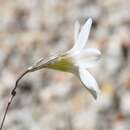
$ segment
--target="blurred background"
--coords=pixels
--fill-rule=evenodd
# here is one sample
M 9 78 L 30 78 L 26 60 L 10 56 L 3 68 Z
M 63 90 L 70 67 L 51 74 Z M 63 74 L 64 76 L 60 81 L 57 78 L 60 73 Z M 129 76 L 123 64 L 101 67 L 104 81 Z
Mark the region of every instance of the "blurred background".
M 74 24 L 77 19 L 82 26 L 86 20 L 91 16 L 93 20 L 93 24 L 88 42 L 86 47 L 97 47 L 102 53 L 102 58 L 99 64 L 95 67 L 89 70 L 97 81 L 102 92 L 97 101 L 95 101 L 88 91 L 84 88 L 76 77 L 68 73 L 51 70 L 41 70 L 30 74 L 24 77 L 20 84 L 14 101 L 8 113 L 4 126 L 4 130 L 86 130 L 126 130 L 130 129 L 130 7 L 130 0 L 50 0 L 0 0 L 0 117 L 2 118 L 9 96 L 10 92 L 13 87 L 18 76 L 27 68 L 42 57 L 46 58 L 66 51 L 72 47 L 74 43 Z

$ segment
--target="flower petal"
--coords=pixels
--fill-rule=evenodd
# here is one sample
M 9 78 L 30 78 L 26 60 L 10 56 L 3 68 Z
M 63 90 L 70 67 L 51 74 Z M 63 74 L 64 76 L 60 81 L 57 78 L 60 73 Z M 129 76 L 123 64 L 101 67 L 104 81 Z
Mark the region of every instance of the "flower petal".
M 98 94 L 99 96 L 100 90 L 99 89 L 96 81 L 93 77 L 87 70 L 83 69 L 82 70 L 80 67 L 79 72 L 80 79 L 85 88 L 87 88 L 91 94 L 92 94 L 95 99 L 97 99 Z
M 101 53 L 98 49 L 94 48 L 88 48 L 90 49 L 86 49 L 84 50 L 76 56 L 74 57 L 77 64 L 79 66 L 82 68 L 86 68 L 93 67 L 95 64 L 96 66 L 97 61 L 100 59 L 101 55 Z
M 89 34 L 92 23 L 92 19 L 90 18 L 89 18 L 82 28 L 80 33 L 79 34 L 77 42 L 76 40 L 76 45 L 77 43 L 81 50 L 85 45 L 85 44 L 88 39 Z
M 67 52 L 67 54 L 72 55 L 78 54 L 84 47 L 86 42 L 88 39 L 89 34 L 92 22 L 92 20 L 90 17 L 81 29 L 80 34 L 79 32 L 78 38 L 76 35 L 75 38 L 76 36 L 75 41 L 76 39 L 75 44 L 72 49 Z M 76 25 L 77 27 L 75 28 L 80 28 L 78 26 L 80 25 Z M 80 29 L 76 29 L 74 30 L 78 30 Z M 76 34 L 77 36 L 77 33 Z

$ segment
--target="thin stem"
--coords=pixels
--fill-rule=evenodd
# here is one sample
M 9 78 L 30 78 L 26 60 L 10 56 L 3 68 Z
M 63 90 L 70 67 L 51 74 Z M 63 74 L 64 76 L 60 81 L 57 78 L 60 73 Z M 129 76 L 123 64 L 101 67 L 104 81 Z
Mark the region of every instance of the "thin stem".
M 43 61 L 43 58 L 41 59 L 37 62 L 36 63 L 35 65 L 28 68 L 25 72 L 21 74 L 19 78 L 17 79 L 14 87 L 11 92 L 11 96 L 7 104 L 4 115 L 3 116 L 2 121 L 0 126 L 0 130 L 2 130 L 5 120 L 7 113 L 12 102 L 16 94 L 16 90 L 18 86 L 19 81 L 24 77 L 27 73 L 35 71 L 43 68 L 46 67 L 46 63 L 39 65 L 39 63 Z
M 7 106 L 5 110 L 4 117 L 3 115 L 2 121 L 0 126 L 0 130 L 2 130 L 6 116 L 10 106 L 12 102 L 14 97 L 15 97 L 16 93 L 16 90 L 18 86 L 19 81 L 28 73 L 31 71 L 29 70 L 27 70 L 21 75 L 20 76 L 16 81 L 15 85 L 12 91 L 11 92 L 11 96 L 7 104 Z

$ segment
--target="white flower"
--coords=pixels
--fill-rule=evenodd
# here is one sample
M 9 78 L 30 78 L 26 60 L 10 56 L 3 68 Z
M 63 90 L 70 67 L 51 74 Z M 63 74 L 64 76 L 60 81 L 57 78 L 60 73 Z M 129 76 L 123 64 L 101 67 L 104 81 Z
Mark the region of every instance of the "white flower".
M 90 17 L 83 26 L 80 32 L 80 26 L 78 22 L 75 23 L 75 32 L 74 34 L 75 44 L 73 48 L 64 54 L 60 56 L 53 58 L 44 64 L 40 65 L 39 68 L 43 68 L 44 67 L 59 70 L 72 73 L 76 75 L 80 80 L 85 88 L 87 88 L 89 91 L 93 96 L 96 99 L 99 93 L 100 93 L 100 89 L 99 89 L 96 81 L 93 77 L 86 69 L 95 65 L 99 59 L 101 54 L 99 50 L 95 48 L 91 48 L 85 49 L 85 43 L 87 42 L 90 31 L 90 29 L 92 24 L 92 20 Z

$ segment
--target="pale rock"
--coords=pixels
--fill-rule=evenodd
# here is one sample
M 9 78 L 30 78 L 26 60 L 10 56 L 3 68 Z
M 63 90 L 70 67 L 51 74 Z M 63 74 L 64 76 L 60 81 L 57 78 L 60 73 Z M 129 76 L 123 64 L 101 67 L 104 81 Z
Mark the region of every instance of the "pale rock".
M 126 92 L 123 93 L 125 94 L 121 95 L 121 105 L 120 106 L 123 113 L 127 115 L 128 114 L 130 114 L 130 108 L 129 110 L 130 106 L 130 99 L 129 101 L 130 97 L 130 92 L 128 91 Z

